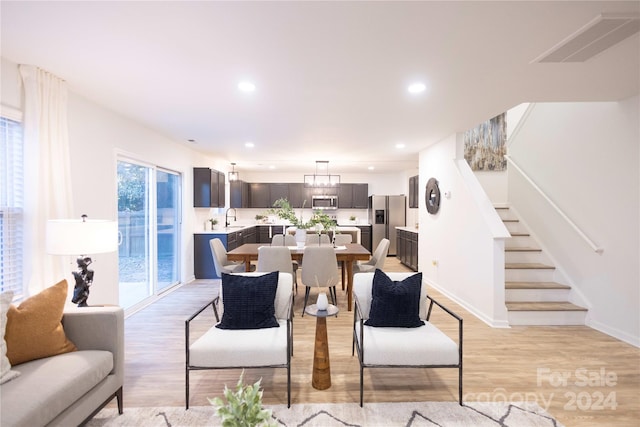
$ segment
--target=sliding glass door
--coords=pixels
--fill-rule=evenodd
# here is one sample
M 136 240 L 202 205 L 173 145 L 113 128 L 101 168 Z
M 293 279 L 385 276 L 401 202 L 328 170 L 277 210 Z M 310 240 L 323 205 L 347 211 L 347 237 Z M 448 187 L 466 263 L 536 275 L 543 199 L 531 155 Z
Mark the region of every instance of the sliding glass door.
M 157 287 L 159 292 L 179 283 L 179 262 L 180 210 L 180 175 L 168 171 L 156 170 L 156 199 L 157 223 L 156 230 L 157 252 L 156 256 L 157 266 Z
M 180 202 L 181 178 L 179 174 L 128 160 L 119 160 L 117 169 L 118 191 L 118 212 L 119 230 L 122 239 L 119 249 L 119 292 L 120 305 L 126 309 L 136 305 L 172 286 L 179 283 Z

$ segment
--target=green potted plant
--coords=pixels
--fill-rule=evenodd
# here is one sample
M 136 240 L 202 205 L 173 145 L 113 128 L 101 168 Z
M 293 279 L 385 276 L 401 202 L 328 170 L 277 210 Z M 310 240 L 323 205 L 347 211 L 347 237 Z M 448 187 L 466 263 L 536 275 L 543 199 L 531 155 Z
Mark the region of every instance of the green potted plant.
M 211 230 L 216 230 L 218 227 L 217 228 L 218 220 L 215 218 L 210 218 L 209 221 L 211 224 Z
M 280 218 L 286 221 L 293 226 L 299 229 L 307 229 L 311 224 L 304 222 L 302 216 L 302 211 L 299 217 L 297 217 L 295 212 L 290 203 L 286 198 L 280 198 L 274 202 L 273 207 L 269 212 L 276 215 Z M 306 203 L 306 199 L 303 203 L 303 209 Z
M 208 399 L 210 403 L 216 409 L 216 415 L 221 418 L 223 427 L 242 427 L 265 426 L 271 427 L 278 425 L 273 421 L 271 409 L 263 409 L 262 402 L 263 391 L 260 389 L 261 379 L 252 385 L 244 385 L 243 381 L 244 371 L 243 370 L 234 391 L 225 385 L 224 392 L 224 400 L 219 397 Z

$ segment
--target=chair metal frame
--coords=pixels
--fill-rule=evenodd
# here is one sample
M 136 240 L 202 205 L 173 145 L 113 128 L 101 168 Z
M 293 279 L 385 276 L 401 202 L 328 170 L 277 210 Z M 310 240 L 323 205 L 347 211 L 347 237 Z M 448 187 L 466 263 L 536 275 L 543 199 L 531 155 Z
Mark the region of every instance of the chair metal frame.
M 364 336 L 364 320 L 358 296 L 354 294 L 354 299 L 355 303 L 354 310 L 354 323 L 352 347 L 352 357 L 357 349 L 357 351 L 360 367 L 360 406 L 363 407 L 364 372 L 364 368 L 456 368 L 459 370 L 458 377 L 458 397 L 459 403 L 462 407 L 463 383 L 463 319 L 440 303 L 431 297 L 427 295 L 427 300 L 430 301 L 425 321 L 429 321 L 434 304 L 441 308 L 448 314 L 458 321 L 458 364 L 432 365 L 390 365 L 368 364 L 364 364 L 364 353 L 365 349 Z M 359 328 L 361 342 L 358 338 L 356 327 Z
M 200 367 L 202 366 L 192 366 L 190 363 L 190 323 L 208 307 L 212 306 L 216 320 L 216 324 L 221 321 L 218 311 L 218 306 L 220 299 L 219 295 L 199 309 L 185 321 L 185 404 L 187 411 L 189 408 L 189 376 L 191 371 L 204 370 L 239 369 L 281 368 L 286 368 L 287 372 L 287 407 L 289 408 L 291 404 L 291 358 L 293 355 L 293 292 L 292 292 L 287 305 L 287 320 L 286 324 L 287 330 L 287 356 L 286 363 L 274 365 L 248 366 Z

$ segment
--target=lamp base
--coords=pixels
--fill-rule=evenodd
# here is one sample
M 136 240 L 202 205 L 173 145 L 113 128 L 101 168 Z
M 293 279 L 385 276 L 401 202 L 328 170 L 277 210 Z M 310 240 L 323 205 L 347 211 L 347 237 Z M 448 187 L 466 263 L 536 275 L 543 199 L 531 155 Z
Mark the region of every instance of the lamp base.
M 93 281 L 94 271 L 87 268 L 92 262 L 91 257 L 81 257 L 83 256 L 77 258 L 78 271 L 74 271 L 73 274 L 75 280 L 75 284 L 72 302 L 77 304 L 78 307 L 88 307 L 87 301 L 90 291 L 90 287 Z

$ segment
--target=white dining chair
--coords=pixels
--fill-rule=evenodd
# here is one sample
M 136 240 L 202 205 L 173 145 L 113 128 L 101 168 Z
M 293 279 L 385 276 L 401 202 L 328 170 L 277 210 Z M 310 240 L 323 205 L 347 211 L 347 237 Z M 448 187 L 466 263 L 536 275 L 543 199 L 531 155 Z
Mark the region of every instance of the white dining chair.
M 271 246 L 278 246 L 295 247 L 297 246 L 294 235 L 289 234 L 274 234 L 272 237 Z M 291 261 L 293 272 L 293 281 L 295 288 L 297 294 L 297 273 L 300 266 L 298 262 L 294 260 Z
M 227 257 L 227 252 L 221 240 L 217 238 L 209 240 L 210 245 L 215 268 L 218 277 L 222 277 L 222 273 L 229 273 L 227 274 L 243 272 L 246 270 L 244 262 L 234 261 L 229 261 Z
M 337 305 L 336 286 L 340 278 L 336 267 L 337 260 L 334 248 L 329 245 L 318 246 L 316 245 L 305 246 L 303 258 L 303 266 L 301 276 L 302 283 L 306 286 L 304 303 L 302 313 L 303 317 L 309 296 L 311 287 L 328 287 L 333 304 Z
M 354 274 L 358 273 L 367 272 L 373 272 L 377 269 L 382 270 L 387 256 L 390 244 L 390 240 L 383 238 L 378 245 L 375 250 L 370 260 L 363 262 L 359 262 L 354 264 L 353 269 Z
M 352 234 L 343 234 L 339 233 L 335 235 L 334 242 L 336 246 L 343 246 L 352 243 Z M 345 290 L 346 283 L 345 279 L 346 273 L 343 260 L 338 263 L 341 271 L 341 282 L 342 290 Z

